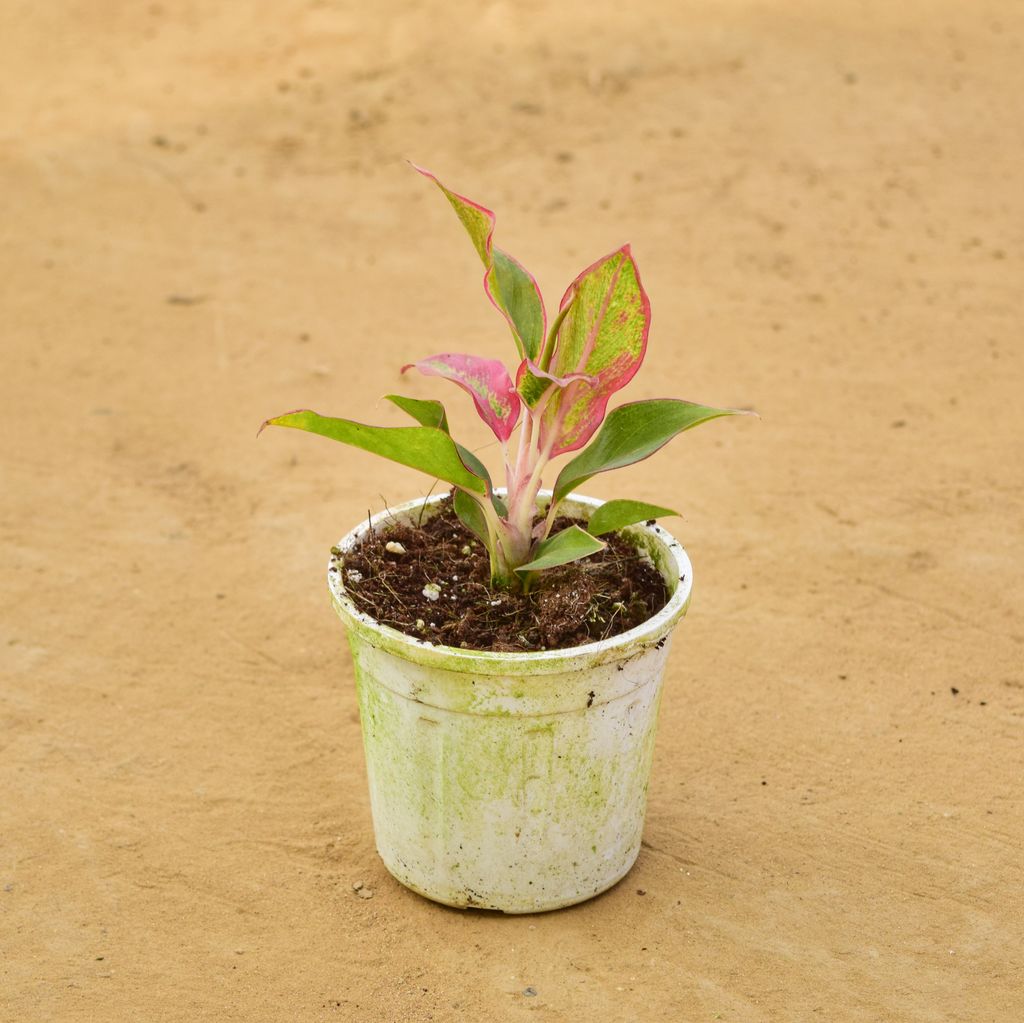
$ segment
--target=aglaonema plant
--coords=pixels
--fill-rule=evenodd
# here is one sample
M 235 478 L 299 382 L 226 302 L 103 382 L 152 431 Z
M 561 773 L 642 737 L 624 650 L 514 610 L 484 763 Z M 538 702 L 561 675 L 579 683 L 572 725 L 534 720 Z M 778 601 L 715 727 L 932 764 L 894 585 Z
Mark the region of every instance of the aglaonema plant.
M 483 290 L 509 326 L 518 355 L 514 380 L 503 362 L 468 354 L 440 353 L 402 367 L 454 382 L 471 396 L 478 413 L 498 440 L 503 458 L 504 491 L 497 491 L 487 468 L 474 453 L 452 438 L 442 403 L 390 394 L 385 397 L 418 422 L 417 426 L 379 427 L 299 409 L 268 420 L 262 424 L 301 429 L 358 447 L 423 472 L 454 487 L 454 508 L 461 521 L 482 541 L 489 555 L 492 587 L 514 591 L 528 591 L 537 573 L 589 556 L 606 546 L 599 537 L 633 523 L 676 513 L 667 508 L 630 500 L 610 500 L 594 512 L 585 530 L 576 524 L 552 533 L 560 505 L 571 492 L 597 474 L 644 460 L 681 432 L 718 417 L 743 413 L 672 398 L 634 401 L 607 412 L 608 399 L 632 379 L 644 359 L 651 320 L 650 305 L 628 244 L 587 267 L 568 287 L 550 324 L 535 278 L 493 241 L 495 216 L 491 210 L 446 188 L 431 172 L 415 168 L 438 186 L 460 219 L 484 265 Z M 537 501 L 551 460 L 575 452 L 580 452 L 560 468 L 545 510 Z

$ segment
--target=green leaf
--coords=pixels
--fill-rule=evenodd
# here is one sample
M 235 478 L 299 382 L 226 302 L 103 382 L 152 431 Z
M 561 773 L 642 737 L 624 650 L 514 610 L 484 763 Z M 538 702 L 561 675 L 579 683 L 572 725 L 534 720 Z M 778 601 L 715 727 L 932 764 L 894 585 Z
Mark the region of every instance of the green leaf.
M 449 434 L 449 428 L 445 410 L 442 404 L 435 400 L 420 400 L 397 395 L 386 395 L 385 397 L 426 427 L 435 427 Z M 492 482 L 487 468 L 474 453 L 455 441 L 455 446 L 463 462 L 471 471 L 486 481 L 488 491 L 492 490 Z M 492 496 L 492 502 L 501 515 L 505 515 L 504 506 L 496 496 Z
M 602 505 L 593 513 L 588 523 L 588 531 L 597 537 L 638 522 L 666 516 L 674 516 L 680 514 L 670 509 L 642 502 L 629 500 L 613 500 Z
M 376 427 L 338 418 L 325 417 L 309 410 L 298 410 L 266 421 L 261 428 L 270 425 L 300 429 L 354 446 L 423 472 L 471 492 L 484 494 L 488 489 L 486 478 L 468 468 L 456 443 L 441 429 L 423 426 L 411 427 Z
M 466 448 L 458 442 L 454 442 L 458 454 L 464 465 L 473 473 L 485 481 L 487 492 L 492 491 L 492 484 L 489 472 L 484 464 L 473 452 Z
M 538 358 L 546 327 L 546 316 L 536 281 L 528 271 L 506 252 L 496 246 L 492 248 L 493 266 L 485 281 L 485 286 L 493 302 L 506 315 L 515 336 L 521 342 L 522 354 L 527 358 L 534 360 Z
M 515 571 L 520 574 L 547 569 L 571 562 L 593 554 L 607 545 L 576 525 L 572 525 L 539 544 L 535 550 L 533 559 L 528 563 L 516 568 Z
M 559 501 L 584 482 L 599 473 L 641 461 L 658 450 L 679 433 L 721 416 L 750 414 L 736 410 L 714 408 L 676 399 L 655 399 L 624 404 L 609 414 L 593 442 L 583 451 L 563 467 L 555 483 L 553 500 Z
M 446 411 L 441 402 L 434 400 L 422 400 L 391 394 L 385 395 L 385 399 L 390 401 L 424 426 L 436 428 L 449 433 Z
M 456 490 L 453 497 L 453 504 L 454 510 L 460 521 L 484 543 L 485 547 L 490 548 L 490 544 L 485 513 L 477 500 L 462 490 Z
M 385 398 L 410 415 L 424 426 L 437 428 L 449 433 L 445 408 L 440 401 L 415 399 L 397 395 L 386 395 Z M 504 501 L 494 493 L 491 478 L 486 467 L 474 453 L 455 441 L 455 446 L 464 464 L 474 473 L 484 479 L 493 506 L 500 517 L 507 518 L 507 508 Z M 485 521 L 481 514 L 482 532 L 478 531 L 469 519 L 479 509 L 478 504 L 460 491 L 456 491 L 454 498 L 455 511 L 461 521 L 481 538 L 485 544 L 489 545 Z M 464 515 L 460 508 L 467 510 Z

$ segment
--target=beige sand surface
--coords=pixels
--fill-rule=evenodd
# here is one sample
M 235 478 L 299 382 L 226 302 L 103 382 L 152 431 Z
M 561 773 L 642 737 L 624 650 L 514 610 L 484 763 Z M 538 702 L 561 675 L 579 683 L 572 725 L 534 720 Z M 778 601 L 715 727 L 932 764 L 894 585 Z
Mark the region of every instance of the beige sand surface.
M 1022 433 L 1024 273 L 1024 10 L 1009 2 L 521 2 L 33 3 L 10 0 L 0 11 L 0 147 L 3 437 L 0 740 L 0 1021 L 134 1021 L 853 1021 L 1014 1023 L 1024 1017 L 1024 631 Z M 261 418 L 299 405 L 384 423 L 400 421 L 377 397 L 398 387 L 401 363 L 447 346 L 508 356 L 509 338 L 479 292 L 479 268 L 449 209 L 402 161 L 409 156 L 498 210 L 501 236 L 555 298 L 579 267 L 630 239 L 655 308 L 648 362 L 628 396 L 676 395 L 760 409 L 763 421 L 716 423 L 681 439 L 658 458 L 587 489 L 678 505 L 697 580 L 695 603 L 673 649 L 642 856 L 624 884 L 590 904 L 552 915 L 519 919 L 441 909 L 399 888 L 374 855 L 350 663 L 324 587 L 326 548 L 368 511 L 426 490 L 419 475 L 323 441 L 282 432 L 254 439 Z M 454 423 L 475 444 L 486 440 L 466 403 L 447 394 Z M 444 384 L 420 379 L 406 393 L 441 396 Z

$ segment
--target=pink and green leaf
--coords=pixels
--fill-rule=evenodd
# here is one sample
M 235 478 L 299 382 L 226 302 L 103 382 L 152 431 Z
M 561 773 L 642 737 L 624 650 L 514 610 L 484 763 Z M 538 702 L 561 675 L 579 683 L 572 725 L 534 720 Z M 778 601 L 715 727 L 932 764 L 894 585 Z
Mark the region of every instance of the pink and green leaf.
M 552 397 L 545 409 L 541 422 L 541 446 L 550 446 L 552 457 L 575 450 L 585 445 L 601 424 L 610 396 L 632 379 L 643 361 L 650 325 L 650 306 L 629 247 L 625 245 L 582 272 L 565 293 L 560 307 L 565 313 L 557 334 L 554 355 L 549 369 L 557 377 L 568 378 L 576 374 L 584 374 L 596 382 L 577 380 Z
M 472 493 L 485 494 L 488 489 L 488 481 L 467 467 L 460 453 L 459 447 L 445 431 L 432 427 L 376 427 L 344 419 L 322 416 L 310 410 L 298 410 L 268 420 L 260 427 L 260 432 L 269 425 L 300 429 L 354 446 L 423 472 Z
M 676 399 L 655 399 L 625 404 L 609 413 L 593 443 L 564 466 L 556 480 L 552 501 L 558 502 L 596 474 L 638 462 L 653 454 L 679 433 L 722 416 L 752 414 L 738 410 L 714 408 Z
M 402 373 L 412 367 L 426 375 L 437 376 L 454 382 L 472 397 L 479 415 L 501 441 L 507 441 L 517 422 L 521 407 L 521 401 L 505 366 L 499 361 L 463 354 L 441 353 L 402 367 Z
M 516 387 L 524 403 L 531 409 L 536 409 L 543 398 L 550 402 L 573 383 L 580 383 L 593 388 L 599 383 L 598 378 L 584 373 L 571 373 L 561 378 L 540 368 L 533 360 L 524 359 L 517 370 Z
M 546 327 L 546 314 L 536 280 L 517 260 L 492 243 L 496 217 L 492 210 L 447 188 L 433 173 L 413 164 L 414 169 L 435 183 L 447 199 L 462 223 L 485 267 L 484 290 L 490 300 L 507 321 L 511 329 L 521 357 L 538 358 Z
M 569 373 L 564 376 L 558 376 L 541 368 L 532 359 L 524 359 L 517 370 L 517 388 L 522 384 L 525 378 L 529 375 L 546 382 L 552 382 L 558 387 L 563 389 L 573 382 L 581 381 L 593 386 L 597 386 L 599 379 L 586 373 Z
M 433 182 L 446 197 L 465 228 L 477 252 L 485 266 L 490 269 L 492 262 L 492 240 L 496 217 L 493 211 L 449 189 L 430 171 L 413 164 L 413 169 Z

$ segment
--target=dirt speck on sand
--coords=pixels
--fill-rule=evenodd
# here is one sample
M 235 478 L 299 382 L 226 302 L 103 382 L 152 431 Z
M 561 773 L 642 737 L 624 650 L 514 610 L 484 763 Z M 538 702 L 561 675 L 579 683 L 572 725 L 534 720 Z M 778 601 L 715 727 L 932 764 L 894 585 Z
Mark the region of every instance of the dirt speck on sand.
M 141 4 L 21 4 L 0 33 L 4 438 L 0 492 L 0 1020 L 467 1021 L 512 1019 L 528 1008 L 555 1020 L 1010 1021 L 1024 1017 L 1020 721 L 1024 712 L 1024 489 L 1019 472 L 1023 370 L 1022 9 L 1007 2 L 754 2 L 394 3 L 383 18 L 350 4 Z M 409 157 L 498 212 L 498 242 L 538 275 L 551 309 L 581 268 L 629 239 L 653 301 L 647 362 L 621 400 L 672 395 L 759 411 L 763 419 L 711 423 L 623 473 L 594 477 L 584 492 L 670 504 L 695 567 L 694 605 L 672 644 L 641 857 L 625 883 L 581 907 L 530 919 L 439 908 L 395 884 L 375 854 L 350 665 L 326 592 L 323 551 L 370 512 L 426 493 L 431 482 L 411 471 L 294 431 L 254 433 L 264 418 L 298 406 L 384 425 L 405 425 L 382 394 L 444 399 L 454 434 L 495 468 L 501 458 L 465 396 L 441 381 L 398 376 L 401 365 L 444 349 L 516 361 L 507 329 L 481 293 L 479 263 L 449 207 L 403 160 Z

